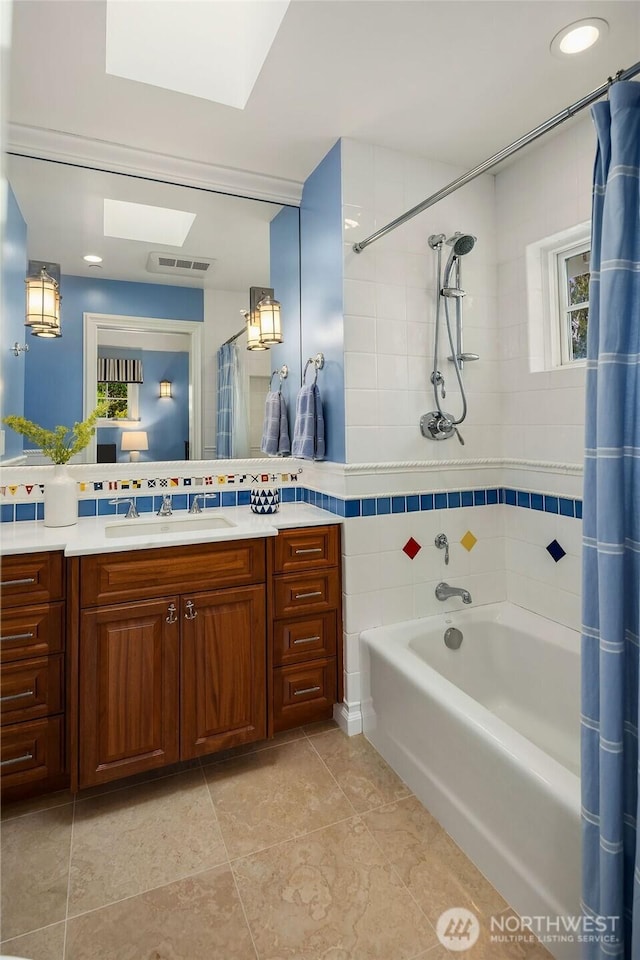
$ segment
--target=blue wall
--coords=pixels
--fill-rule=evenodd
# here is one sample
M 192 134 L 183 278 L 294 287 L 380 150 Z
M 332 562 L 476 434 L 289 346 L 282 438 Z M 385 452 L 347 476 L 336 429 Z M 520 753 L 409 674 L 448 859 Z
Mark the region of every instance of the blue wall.
M 142 317 L 204 321 L 204 298 L 202 290 L 166 285 L 88 278 L 62 275 L 61 284 L 62 303 L 61 307 L 62 337 L 54 340 L 41 340 L 35 337 L 30 338 L 30 351 L 27 356 L 24 405 L 25 415 L 49 429 L 58 424 L 71 425 L 83 417 L 83 312 Z
M 327 442 L 326 459 L 338 462 L 345 462 L 343 267 L 341 165 L 341 146 L 339 140 L 304 183 L 300 213 L 302 326 L 302 362 L 321 351 L 325 356 L 325 366 L 317 377 L 324 408 L 326 438 Z M 308 373 L 308 382 L 312 372 L 311 367 Z
M 117 356 L 124 359 L 138 359 L 142 361 L 144 382 L 139 385 L 139 423 L 122 428 L 116 426 L 99 428 L 97 434 L 97 443 L 115 443 L 118 462 L 129 462 L 129 453 L 120 451 L 122 430 L 147 430 L 149 450 L 140 454 L 140 461 L 181 460 L 185 458 L 185 443 L 189 438 L 189 354 L 185 352 L 173 353 L 165 351 L 129 350 L 113 347 L 101 347 L 98 351 L 99 356 Z M 159 384 L 161 380 L 170 380 L 172 384 L 172 398 L 159 398 Z
M 281 303 L 281 311 L 284 341 L 270 349 L 271 370 L 278 369 L 285 363 L 289 368 L 289 377 L 283 382 L 282 391 L 288 405 L 290 437 L 292 437 L 296 398 L 301 382 L 300 289 L 300 210 L 295 207 L 284 207 L 270 223 L 270 284 L 274 289 L 275 298 Z
M 24 415 L 25 375 L 25 354 L 21 353 L 17 359 L 8 348 L 17 341 L 21 344 L 27 342 L 32 349 L 35 338 L 30 336 L 24 325 L 25 313 L 25 280 L 27 269 L 27 228 L 11 188 L 7 183 L 7 201 L 6 222 L 2 245 L 2 401 L 1 405 L 2 415 Z M 5 460 L 23 453 L 23 437 L 3 425 L 5 432 Z

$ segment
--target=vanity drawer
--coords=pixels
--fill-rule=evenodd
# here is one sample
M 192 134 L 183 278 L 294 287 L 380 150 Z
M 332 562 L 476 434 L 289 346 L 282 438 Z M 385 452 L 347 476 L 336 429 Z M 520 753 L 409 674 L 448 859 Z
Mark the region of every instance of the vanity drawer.
M 11 661 L 42 656 L 63 651 L 64 645 L 64 610 L 62 602 L 54 604 L 11 609 L 3 613 L 0 634 L 0 662 L 6 663 Z
M 304 724 L 331 717 L 336 696 L 336 666 L 335 659 L 324 659 L 293 666 L 280 667 L 274 670 L 274 733 Z
M 83 557 L 81 561 L 81 605 L 85 607 L 139 599 L 146 600 L 175 593 L 192 592 L 253 583 L 263 581 L 265 576 L 265 540 L 243 540 L 239 541 L 142 550 Z
M 320 612 L 337 609 L 339 599 L 339 580 L 337 567 L 308 574 L 287 574 L 274 579 L 274 614 L 275 618 L 294 616 L 298 614 Z
M 274 542 L 274 573 L 280 573 L 337 565 L 339 557 L 339 526 L 332 526 L 285 530 L 280 532 Z
M 64 756 L 63 717 L 57 716 L 3 727 L 0 734 L 0 770 L 3 793 L 22 786 L 48 780 L 52 781 L 62 773 L 64 768 Z
M 335 656 L 336 648 L 336 612 L 330 612 L 294 620 L 276 621 L 274 625 L 273 644 L 273 661 L 275 667 L 293 663 L 300 663 L 308 660 Z
M 2 607 L 10 607 L 59 600 L 63 598 L 64 579 L 63 553 L 34 553 L 2 557 L 1 568 Z
M 42 717 L 62 711 L 63 701 L 63 655 L 51 656 L 5 664 L 0 679 L 0 721 L 3 725 Z

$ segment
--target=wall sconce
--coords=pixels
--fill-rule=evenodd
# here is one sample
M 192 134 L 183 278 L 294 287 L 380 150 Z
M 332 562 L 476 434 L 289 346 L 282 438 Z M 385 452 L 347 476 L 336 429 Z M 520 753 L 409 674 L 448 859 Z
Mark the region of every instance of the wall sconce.
M 283 339 L 281 328 L 281 304 L 270 296 L 267 296 L 260 301 L 258 305 L 258 316 L 260 332 L 260 339 L 263 344 L 281 343 Z
M 160 389 L 159 398 L 172 398 L 172 382 L 168 380 L 162 380 L 159 385 Z
M 30 261 L 30 275 L 25 279 L 26 293 L 25 326 L 30 327 L 33 335 L 45 338 L 61 337 L 60 303 L 62 299 L 59 290 L 59 282 L 50 274 L 55 272 L 57 265 L 49 266 L 37 263 Z M 33 267 L 39 272 L 34 272 Z
M 280 304 L 273 296 L 274 292 L 273 288 L 250 287 L 250 310 L 244 313 L 247 323 L 247 350 L 266 350 L 273 344 L 282 342 L 283 338 L 281 329 Z
M 129 452 L 129 458 L 132 463 L 140 460 L 140 451 L 148 451 L 148 436 L 146 431 L 123 431 L 121 439 L 121 450 L 124 452 Z

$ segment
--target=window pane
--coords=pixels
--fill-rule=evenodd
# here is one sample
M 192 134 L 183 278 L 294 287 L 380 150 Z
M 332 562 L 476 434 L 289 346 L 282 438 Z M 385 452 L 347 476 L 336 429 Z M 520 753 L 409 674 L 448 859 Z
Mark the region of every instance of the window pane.
M 570 304 L 577 304 L 589 301 L 590 257 L 590 251 L 586 251 L 572 256 L 565 261 L 568 286 L 568 299 Z
M 586 359 L 587 353 L 587 337 L 588 315 L 588 308 L 582 308 L 568 313 L 571 333 L 572 360 L 581 360 Z

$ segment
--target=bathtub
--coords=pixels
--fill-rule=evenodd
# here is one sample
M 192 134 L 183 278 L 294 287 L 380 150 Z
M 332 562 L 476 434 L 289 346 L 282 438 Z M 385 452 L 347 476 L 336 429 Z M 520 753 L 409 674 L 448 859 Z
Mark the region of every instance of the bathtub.
M 364 734 L 517 912 L 526 916 L 579 914 L 580 886 L 579 691 L 579 634 L 509 603 L 499 603 L 371 630 L 361 633 Z M 442 637 L 449 626 L 459 627 L 464 637 L 460 650 L 448 650 Z

